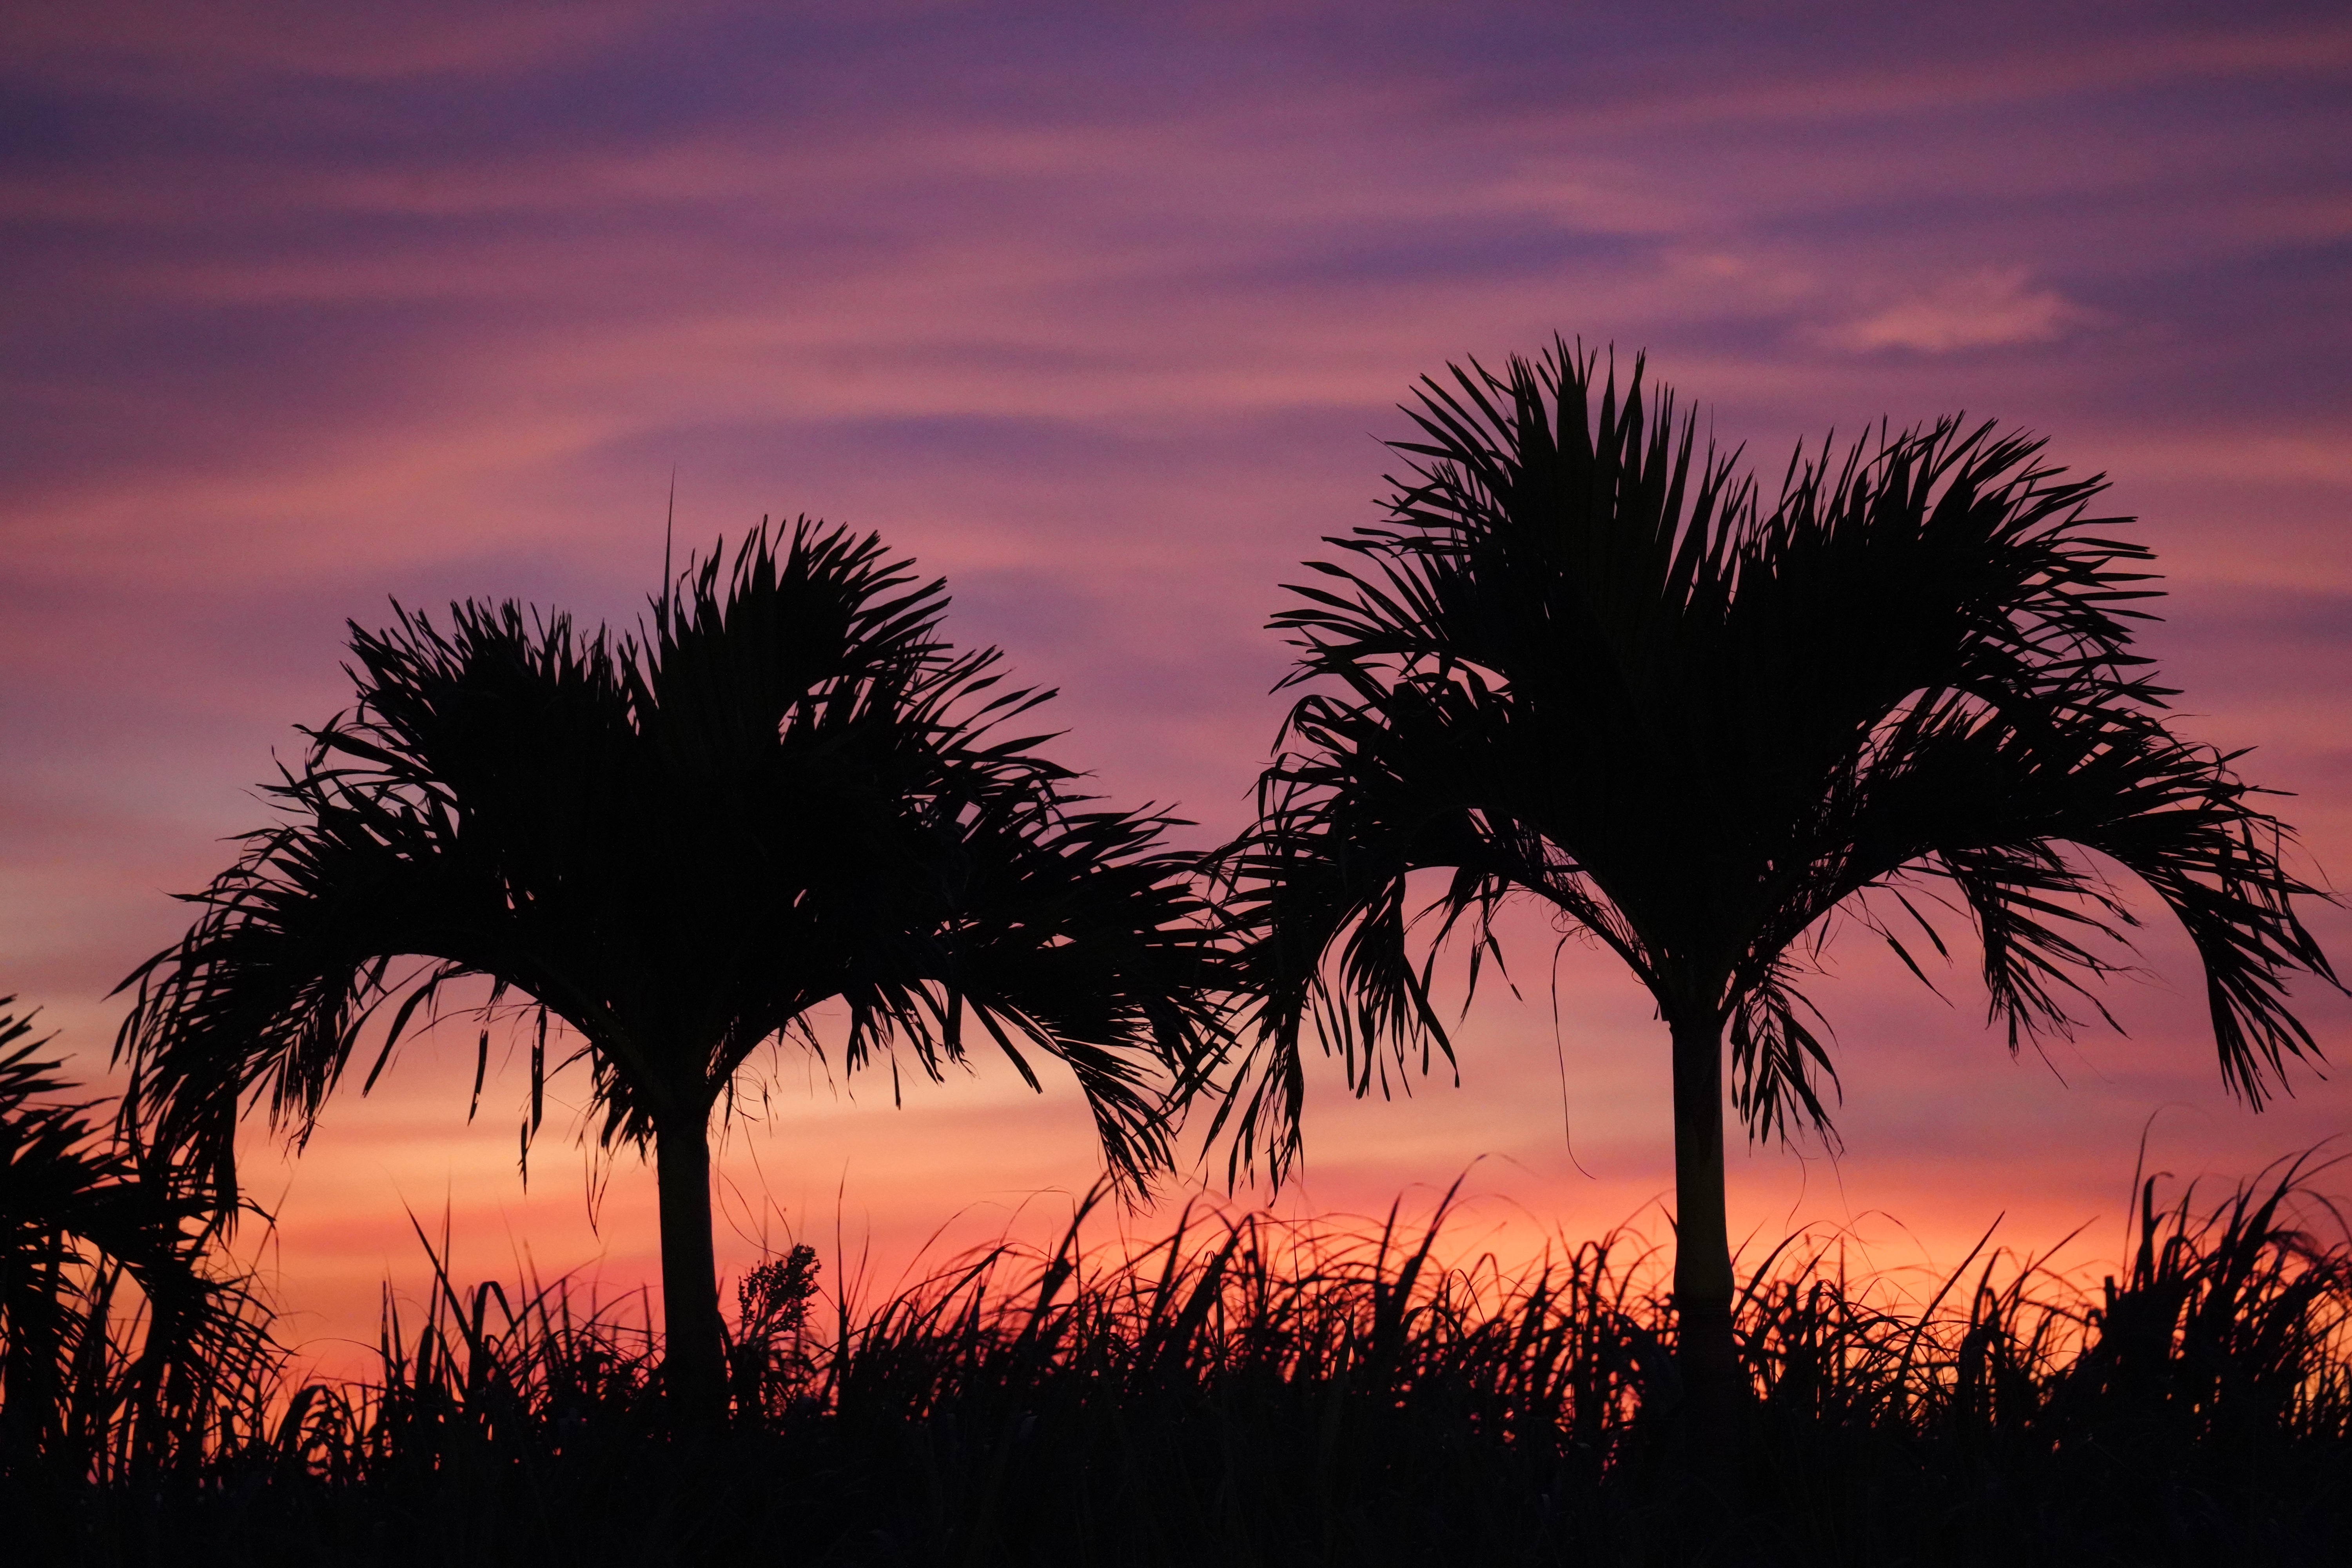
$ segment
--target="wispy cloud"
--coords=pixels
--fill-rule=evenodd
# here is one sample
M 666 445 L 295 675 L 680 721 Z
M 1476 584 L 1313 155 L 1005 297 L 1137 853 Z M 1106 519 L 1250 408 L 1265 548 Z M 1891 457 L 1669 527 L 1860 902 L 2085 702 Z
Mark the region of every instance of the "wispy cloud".
M 1969 349 L 2049 342 L 2096 320 L 2096 313 L 2066 300 L 2053 289 L 2034 286 L 2025 267 L 1979 269 L 1895 301 L 1821 333 L 1823 341 L 1834 346 L 1862 351 L 1895 349 L 1937 354 Z

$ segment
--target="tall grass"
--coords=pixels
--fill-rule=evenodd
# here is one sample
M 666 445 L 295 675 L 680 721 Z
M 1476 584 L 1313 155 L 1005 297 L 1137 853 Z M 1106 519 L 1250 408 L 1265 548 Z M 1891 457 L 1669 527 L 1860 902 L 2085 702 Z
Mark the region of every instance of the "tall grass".
M 873 1304 L 819 1291 L 815 1255 L 796 1248 L 742 1281 L 730 1354 L 735 1425 L 724 1442 L 675 1445 L 663 1436 L 657 1343 L 639 1297 L 614 1309 L 576 1298 L 567 1284 L 457 1288 L 432 1247 L 436 1286 L 420 1313 L 386 1303 L 375 1377 L 242 1397 L 170 1467 L 88 1488 L 57 1523 L 60 1550 L 115 1562 L 1076 1563 L 2338 1562 L 2352 1522 L 2352 1242 L 2313 1191 L 2310 1161 L 2289 1163 L 2214 1205 L 2141 1185 L 2135 1248 L 2118 1274 L 2085 1289 L 2035 1258 L 1983 1250 L 1920 1300 L 1846 1271 L 1838 1247 L 1791 1243 L 1754 1266 L 1738 1305 L 1739 1348 L 1750 1380 L 1742 1511 L 1727 1524 L 1689 1506 L 1677 1478 L 1673 1324 L 1657 1254 L 1622 1231 L 1517 1270 L 1441 1260 L 1440 1226 L 1305 1225 L 1188 1211 L 1156 1246 L 1087 1249 L 1075 1223 L 1055 1247 L 991 1247 Z

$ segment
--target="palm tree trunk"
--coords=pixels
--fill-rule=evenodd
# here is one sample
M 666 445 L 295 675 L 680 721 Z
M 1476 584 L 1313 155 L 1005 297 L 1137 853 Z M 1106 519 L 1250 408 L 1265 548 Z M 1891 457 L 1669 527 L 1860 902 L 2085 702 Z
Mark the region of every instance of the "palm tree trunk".
M 724 1351 L 714 1261 L 707 1114 L 688 1110 L 656 1126 L 656 1152 L 666 1336 L 664 1374 L 675 1427 L 680 1434 L 713 1432 L 725 1422 Z
M 1692 1015 L 1669 1018 L 1672 1032 L 1677 1221 L 1674 1296 L 1677 1321 L 1679 1365 L 1684 1384 L 1685 1439 L 1695 1479 L 1727 1506 L 1733 1501 L 1737 1478 L 1740 1377 L 1734 1344 L 1731 1309 L 1734 1284 L 1727 1241 L 1723 1101 L 1723 1051 L 1720 1022 L 1693 1008 Z

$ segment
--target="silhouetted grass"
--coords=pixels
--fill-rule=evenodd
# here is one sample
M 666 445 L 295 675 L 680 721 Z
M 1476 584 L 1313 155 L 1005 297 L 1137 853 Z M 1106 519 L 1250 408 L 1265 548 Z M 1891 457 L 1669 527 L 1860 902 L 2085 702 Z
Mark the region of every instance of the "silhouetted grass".
M 2123 1274 L 2085 1293 L 2029 1258 L 1977 1256 L 1923 1303 L 1843 1272 L 1838 1249 L 1787 1246 L 1754 1270 L 1739 1307 L 1740 1348 L 1756 1397 L 1746 1414 L 1745 1507 L 1728 1520 L 1697 1505 L 1676 1478 L 1674 1339 L 1656 1257 L 1623 1232 L 1519 1272 L 1439 1262 L 1436 1234 L 1195 1215 L 1139 1254 L 1005 1246 L 978 1253 L 870 1309 L 814 1294 L 814 1255 L 796 1249 L 743 1282 L 730 1356 L 735 1424 L 723 1442 L 671 1443 L 659 1404 L 657 1344 L 642 1314 L 577 1302 L 565 1287 L 458 1289 L 443 1270 L 421 1318 L 385 1307 L 379 1375 L 367 1384 L 265 1391 L 249 1373 L 221 1416 L 135 1475 L 110 1474 L 50 1510 L 58 1550 L 91 1563 L 2338 1563 L 2352 1523 L 2352 1249 L 2299 1161 L 2210 1207 L 2143 1185 L 2136 1250 Z

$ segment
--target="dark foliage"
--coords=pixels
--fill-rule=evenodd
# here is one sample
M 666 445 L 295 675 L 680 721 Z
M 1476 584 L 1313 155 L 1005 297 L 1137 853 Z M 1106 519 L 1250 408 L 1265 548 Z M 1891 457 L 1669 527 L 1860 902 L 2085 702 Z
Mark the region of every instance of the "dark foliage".
M 386 1310 L 381 1381 L 367 1388 L 305 1388 L 170 1486 L 91 1489 L 48 1517 L 58 1549 L 87 1563 L 2333 1563 L 2352 1518 L 2352 1244 L 2304 1228 L 2326 1215 L 2298 1163 L 2209 1212 L 2144 1191 L 2139 1245 L 2127 1272 L 2086 1298 L 2032 1259 L 1974 1258 L 1922 1304 L 1843 1273 L 1835 1248 L 1784 1248 L 1751 1272 L 1738 1308 L 1748 1510 L 1727 1521 L 1690 1509 L 1667 1452 L 1678 1399 L 1673 1326 L 1654 1251 L 1625 1234 L 1576 1248 L 1522 1276 L 1440 1262 L 1432 1229 L 1289 1227 L 1254 1215 L 1194 1223 L 1136 1257 L 990 1250 L 866 1312 L 837 1304 L 808 1321 L 814 1257 L 793 1252 L 745 1282 L 733 1426 L 720 1440 L 672 1442 L 660 1421 L 654 1335 L 612 1313 L 576 1312 L 561 1285 L 521 1295 L 441 1284 L 421 1323 Z
M 215 1234 L 203 1196 L 172 1166 L 147 1151 L 117 1142 L 87 1118 L 99 1102 L 76 1100 L 58 1062 L 39 1057 L 44 1041 L 29 1040 L 30 1021 L 5 1011 L 15 998 L 0 996 L 0 1469 L 26 1487 L 86 1479 L 120 1482 L 146 1476 L 189 1447 L 200 1447 L 248 1375 L 275 1367 L 271 1351 L 240 1282 L 206 1253 Z

